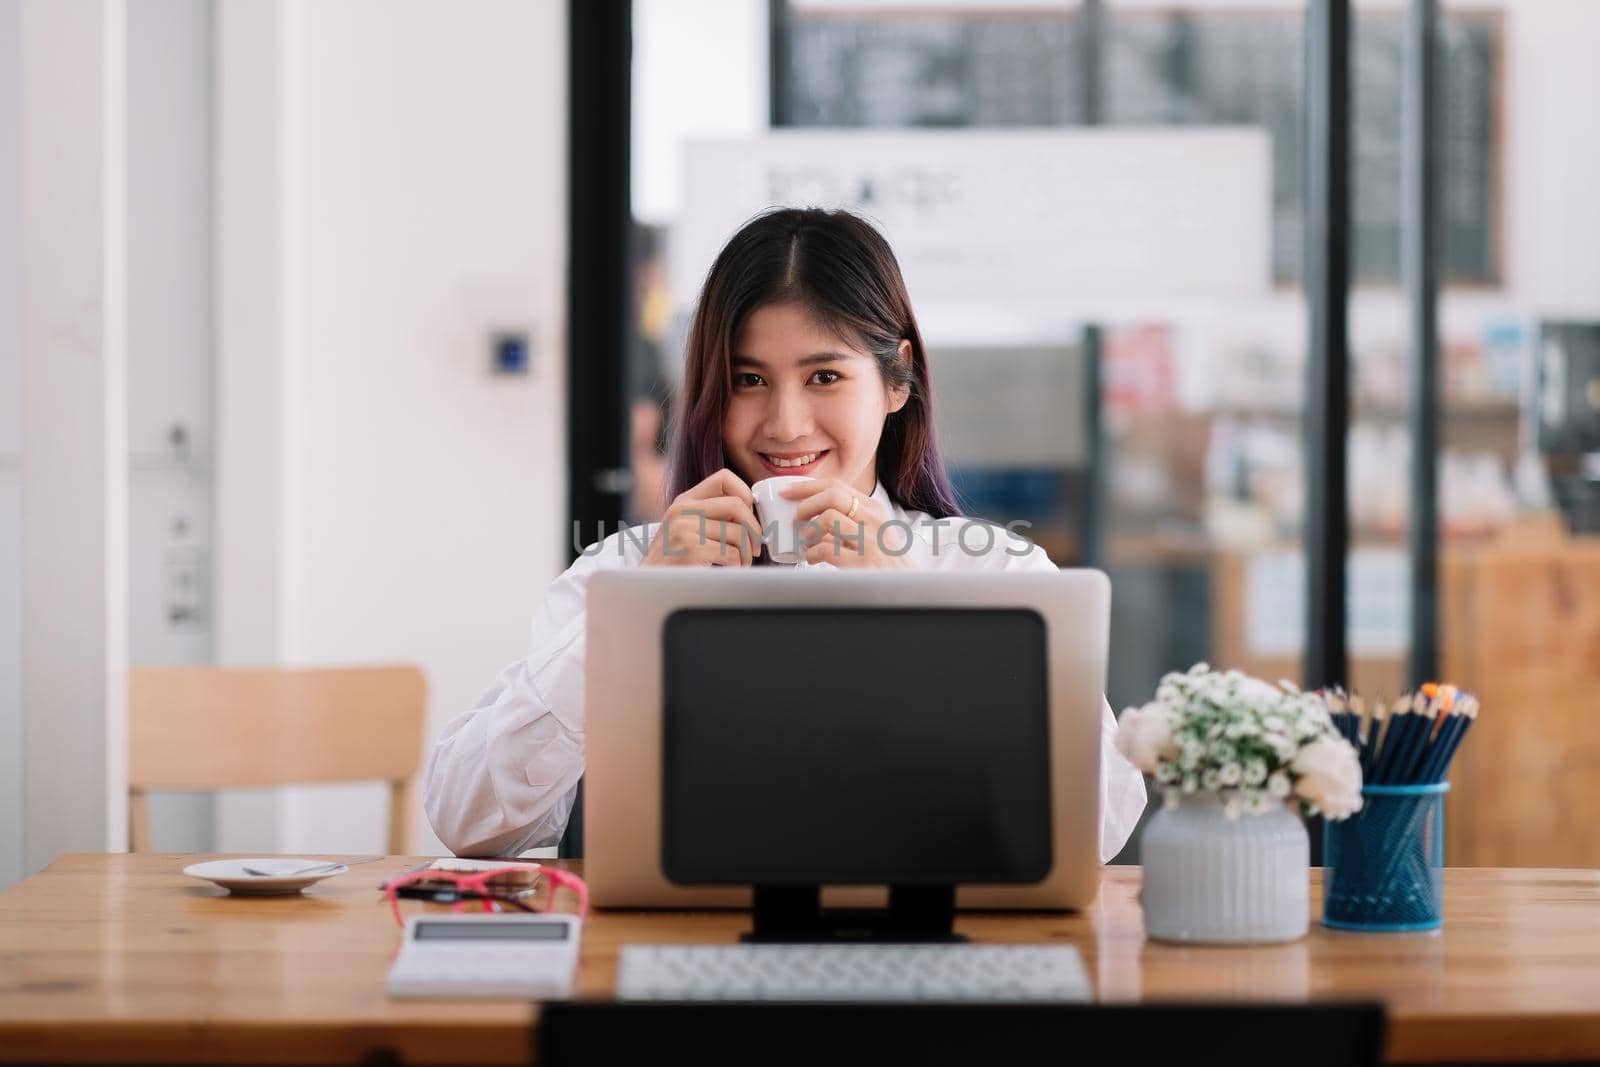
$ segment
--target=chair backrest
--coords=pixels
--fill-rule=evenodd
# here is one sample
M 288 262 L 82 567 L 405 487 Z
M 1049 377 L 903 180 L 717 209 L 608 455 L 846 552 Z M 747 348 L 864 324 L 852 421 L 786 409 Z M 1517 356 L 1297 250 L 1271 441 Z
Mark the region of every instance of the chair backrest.
M 534 1061 L 543 1067 L 596 1063 L 642 1062 L 665 1048 L 691 1049 L 694 1061 L 709 1066 L 758 1062 L 772 1067 L 904 1063 L 962 1067 L 1017 1058 L 1030 1048 L 1043 1059 L 1071 1064 L 1183 1063 L 1188 1067 L 1375 1067 L 1380 1062 L 1385 1026 L 1385 1008 L 1377 1003 L 1247 1004 L 1084 1004 L 958 1003 L 901 1004 L 656 1002 L 571 1001 L 541 1004 L 534 1035 Z
M 425 677 L 417 667 L 404 666 L 316 669 L 135 668 L 129 671 L 128 707 L 130 814 L 130 841 L 134 852 L 150 849 L 150 829 L 144 794 L 148 791 L 284 785 L 339 781 L 380 780 L 390 784 L 389 852 L 409 854 L 409 812 L 413 779 L 420 766 L 426 730 L 427 694 Z

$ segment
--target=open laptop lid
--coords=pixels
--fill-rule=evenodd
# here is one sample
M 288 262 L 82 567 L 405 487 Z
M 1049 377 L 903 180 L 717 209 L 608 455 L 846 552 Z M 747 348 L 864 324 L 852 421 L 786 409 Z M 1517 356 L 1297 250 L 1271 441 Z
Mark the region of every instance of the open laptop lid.
M 586 693 L 585 875 L 596 907 L 748 908 L 751 894 L 747 888 L 686 888 L 670 883 L 661 868 L 662 627 L 669 614 L 686 607 L 1020 607 L 1036 611 L 1046 623 L 1049 666 L 1053 864 L 1044 880 L 1028 885 L 961 887 L 958 906 L 985 909 L 1068 909 L 1085 907 L 1098 891 L 1101 722 L 1109 626 L 1110 584 L 1103 573 L 1091 570 L 1020 574 L 829 573 L 759 570 L 640 568 L 595 574 L 588 585 Z M 832 907 L 880 904 L 883 890 L 842 887 L 825 892 L 824 902 Z

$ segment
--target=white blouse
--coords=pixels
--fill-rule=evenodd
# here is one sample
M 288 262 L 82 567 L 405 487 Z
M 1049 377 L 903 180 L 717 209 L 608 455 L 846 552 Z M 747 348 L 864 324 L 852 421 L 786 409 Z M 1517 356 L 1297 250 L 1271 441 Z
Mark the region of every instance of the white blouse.
M 424 808 L 440 841 L 460 856 L 507 856 L 559 842 L 572 809 L 585 758 L 585 688 L 584 665 L 587 581 L 595 572 L 637 566 L 657 529 L 650 523 L 642 537 L 636 528 L 626 537 L 619 531 L 587 550 L 552 584 L 532 623 L 532 654 L 508 666 L 475 708 L 449 722 L 434 747 L 424 783 Z M 880 483 L 873 495 L 915 534 L 904 554 L 921 570 L 1020 571 L 1056 569 L 1044 550 L 994 524 L 966 518 L 938 520 L 895 504 Z M 1100 854 L 1107 861 L 1125 845 L 1147 803 L 1142 774 L 1115 749 L 1115 721 L 1108 703 L 1103 707 Z M 797 567 L 833 568 L 831 563 L 801 563 Z

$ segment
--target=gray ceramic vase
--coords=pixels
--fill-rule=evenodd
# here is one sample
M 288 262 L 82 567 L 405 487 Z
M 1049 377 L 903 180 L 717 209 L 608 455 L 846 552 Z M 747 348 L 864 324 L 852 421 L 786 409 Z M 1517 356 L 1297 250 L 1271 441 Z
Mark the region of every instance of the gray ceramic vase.
M 1189 943 L 1256 944 L 1294 940 L 1306 934 L 1309 920 L 1309 839 L 1301 819 L 1285 805 L 1274 805 L 1268 812 L 1229 819 L 1218 796 L 1212 792 L 1186 795 L 1176 807 L 1164 807 L 1152 817 L 1141 838 L 1143 881 L 1141 901 L 1148 938 Z

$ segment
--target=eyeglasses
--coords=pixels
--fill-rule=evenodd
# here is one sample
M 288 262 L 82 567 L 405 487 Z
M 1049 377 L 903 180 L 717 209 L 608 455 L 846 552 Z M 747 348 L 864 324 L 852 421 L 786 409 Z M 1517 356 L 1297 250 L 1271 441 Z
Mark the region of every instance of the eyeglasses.
M 565 888 L 576 899 L 576 910 L 580 920 L 586 919 L 588 908 L 588 889 L 582 878 L 555 867 L 540 867 L 538 872 L 550 886 L 545 908 L 533 906 L 524 900 L 537 892 L 537 885 L 524 889 L 507 886 L 507 880 L 524 878 L 528 872 L 527 866 L 508 866 L 475 872 L 456 872 L 426 869 L 409 872 L 387 882 L 384 886 L 396 923 L 404 927 L 405 921 L 399 906 L 400 897 L 452 904 L 452 912 L 465 912 L 469 903 L 477 902 L 484 912 L 499 912 L 508 906 L 527 913 L 553 909 L 555 892 Z

